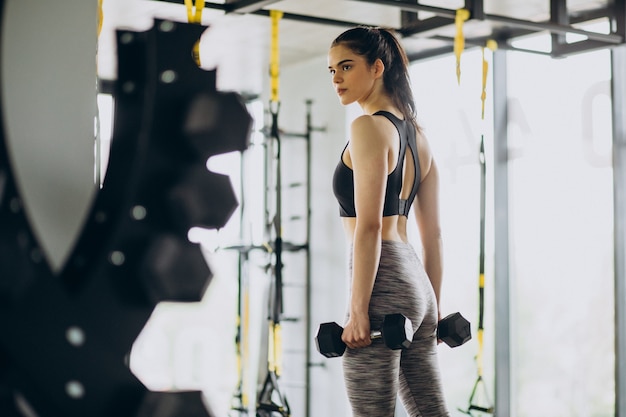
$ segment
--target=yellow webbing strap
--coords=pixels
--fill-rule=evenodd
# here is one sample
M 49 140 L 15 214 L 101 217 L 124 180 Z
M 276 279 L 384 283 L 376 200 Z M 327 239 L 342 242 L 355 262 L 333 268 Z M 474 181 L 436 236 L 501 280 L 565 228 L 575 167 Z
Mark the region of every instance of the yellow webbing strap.
M 250 320 L 249 295 L 247 289 L 244 294 L 244 298 L 243 303 L 244 306 L 243 311 L 243 337 L 241 363 L 242 368 L 241 373 L 243 379 L 242 384 L 242 395 L 241 400 L 243 408 L 248 408 L 248 398 L 246 378 L 243 377 L 244 367 L 248 366 L 249 358 L 249 324 Z
M 274 370 L 276 375 L 279 376 L 282 374 L 282 329 L 280 323 L 275 323 L 273 332 L 274 338 L 274 352 L 275 368 Z
M 103 0 L 98 0 L 98 21 L 97 34 L 99 38 L 101 32 L 104 18 L 103 9 Z
M 269 67 L 270 81 L 270 102 L 279 102 L 279 79 L 280 71 L 279 36 L 279 22 L 283 15 L 283 11 L 274 10 L 270 10 L 271 26 L 271 34 L 270 57 Z
M 483 335 L 484 331 L 482 324 L 477 328 L 477 333 L 478 351 L 476 356 L 477 370 L 477 374 L 480 379 L 483 375 L 483 361 L 484 339 Z M 484 291 L 484 287 L 485 281 L 484 272 L 479 275 L 479 290 L 483 295 Z
M 488 62 L 485 57 L 485 48 L 490 49 L 493 53 L 497 48 L 497 42 L 494 40 L 488 40 L 485 47 L 482 48 L 482 84 L 481 103 L 482 101 L 481 110 L 481 119 L 485 120 L 484 119 L 485 106 L 486 94 L 486 89 L 488 70 L 488 66 L 489 68 Z
M 453 50 L 456 57 L 456 69 L 457 81 L 460 85 L 461 68 L 460 64 L 461 60 L 461 55 L 464 49 L 465 45 L 465 41 L 464 37 L 463 28 L 464 22 L 468 20 L 470 16 L 469 10 L 465 9 L 457 9 L 455 18 L 456 32 L 454 39 L 454 46 Z
M 195 5 L 192 0 L 184 0 L 187 11 L 188 22 L 197 24 L 201 23 L 202 16 L 202 12 L 204 8 L 205 4 L 205 0 L 195 0 Z
M 185 5 L 187 10 L 188 23 L 201 24 L 202 20 L 202 13 L 205 6 L 205 0 L 195 0 L 195 5 L 192 0 L 184 0 Z M 199 40 L 194 46 L 192 53 L 194 60 L 199 67 L 200 65 L 200 54 L 199 50 L 200 44 Z
M 271 322 L 269 325 L 268 346 L 268 371 L 273 372 L 278 376 L 280 376 L 282 371 L 282 364 L 281 366 L 282 356 L 281 352 L 282 346 L 282 330 L 280 324 Z

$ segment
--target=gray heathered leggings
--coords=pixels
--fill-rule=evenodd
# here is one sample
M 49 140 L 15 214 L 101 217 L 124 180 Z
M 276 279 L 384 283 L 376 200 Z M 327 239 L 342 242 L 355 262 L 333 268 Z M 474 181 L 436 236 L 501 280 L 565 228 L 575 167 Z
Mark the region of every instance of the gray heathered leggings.
M 385 314 L 402 313 L 412 321 L 414 332 L 411 347 L 405 350 L 389 350 L 380 339 L 375 340 L 369 347 L 357 349 L 347 349 L 343 357 L 344 380 L 354 417 L 393 417 L 398 392 L 408 415 L 412 417 L 444 417 L 449 415 L 445 404 L 437 359 L 436 342 L 437 311 L 434 291 L 422 264 L 411 245 L 394 241 L 383 241 L 380 263 L 374 286 L 369 309 L 371 329 L 379 329 Z M 351 277 L 352 259 L 349 265 Z

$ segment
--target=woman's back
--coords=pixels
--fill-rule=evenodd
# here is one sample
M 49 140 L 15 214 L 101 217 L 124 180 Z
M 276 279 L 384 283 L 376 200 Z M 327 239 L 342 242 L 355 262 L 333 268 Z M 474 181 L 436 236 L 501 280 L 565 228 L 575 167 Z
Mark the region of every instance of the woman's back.
M 419 182 L 426 176 L 431 165 L 431 154 L 424 137 L 416 131 L 417 156 L 418 158 L 417 167 L 415 162 L 412 147 L 406 145 L 403 164 L 398 157 L 401 150 L 401 143 L 397 126 L 391 122 L 392 117 L 396 117 L 399 122 L 404 123 L 399 112 L 388 112 L 393 116 L 374 116 L 372 122 L 376 124 L 377 128 L 368 132 L 370 135 L 374 132 L 378 133 L 378 140 L 385 142 L 385 148 L 388 167 L 387 171 L 388 177 L 401 166 L 403 172 L 397 173 L 401 178 L 401 184 L 397 184 L 400 189 L 400 200 L 410 199 L 414 185 L 416 170 L 420 177 Z M 389 215 L 382 217 L 382 239 L 387 240 L 407 242 L 407 215 Z M 346 217 L 342 219 L 347 238 L 351 241 L 354 235 L 357 219 L 353 217 Z M 353 169 L 349 145 L 342 155 L 342 161 L 349 169 Z M 412 135 L 416 129 L 410 129 Z M 391 188 L 387 185 L 387 191 Z M 409 205 L 414 202 L 408 201 Z

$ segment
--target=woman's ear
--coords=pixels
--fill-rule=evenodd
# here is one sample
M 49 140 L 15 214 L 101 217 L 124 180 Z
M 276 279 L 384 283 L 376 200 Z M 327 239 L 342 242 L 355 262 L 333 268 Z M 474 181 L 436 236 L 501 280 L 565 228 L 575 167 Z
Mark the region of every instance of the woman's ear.
M 385 69 L 385 65 L 384 64 L 380 58 L 377 58 L 373 65 L 374 73 L 374 74 L 376 78 L 381 78 L 383 74 Z

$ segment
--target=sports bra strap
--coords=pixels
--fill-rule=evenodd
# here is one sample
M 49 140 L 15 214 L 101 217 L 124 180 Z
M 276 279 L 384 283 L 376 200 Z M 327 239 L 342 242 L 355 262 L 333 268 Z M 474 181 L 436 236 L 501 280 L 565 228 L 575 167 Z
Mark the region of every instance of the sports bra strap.
M 408 216 L 410 211 L 411 205 L 417 194 L 421 178 L 421 172 L 417 150 L 415 126 L 410 122 L 406 123 L 408 143 L 413 159 L 415 170 L 415 176 L 412 188 L 410 193 L 408 199 L 400 199 L 399 212 L 400 215 Z
M 399 207 L 398 214 L 408 217 L 411 206 L 417 194 L 420 182 L 421 174 L 417 149 L 415 125 L 412 122 L 399 119 L 390 112 L 380 110 L 374 115 L 383 115 L 395 125 L 399 133 L 401 138 L 398 164 L 397 168 L 401 174 L 404 168 L 404 160 L 406 156 L 406 150 L 407 146 L 410 148 L 415 169 L 415 176 L 412 188 L 410 193 L 408 199 L 399 198 Z M 403 129 L 406 140 L 402 140 L 403 135 L 401 133 Z M 401 175 L 399 180 L 402 181 Z

